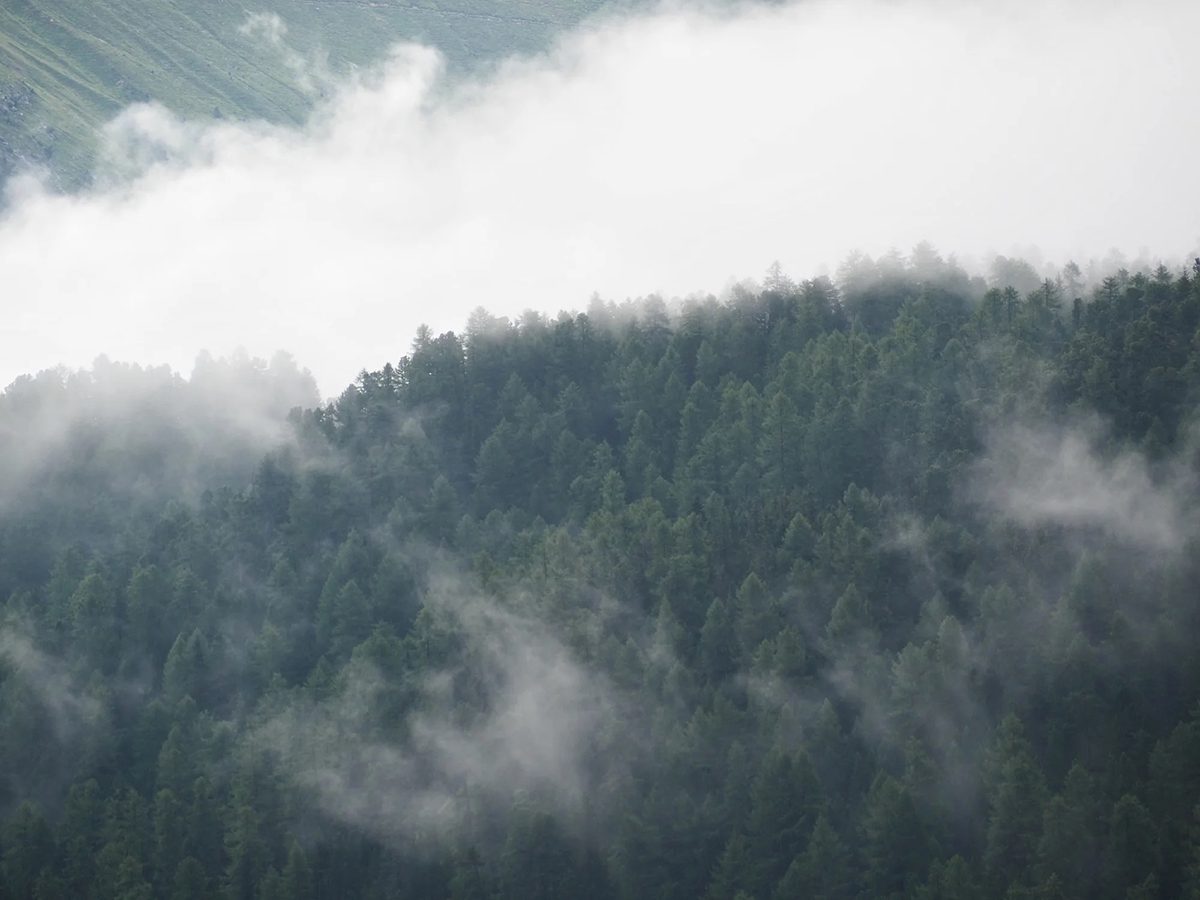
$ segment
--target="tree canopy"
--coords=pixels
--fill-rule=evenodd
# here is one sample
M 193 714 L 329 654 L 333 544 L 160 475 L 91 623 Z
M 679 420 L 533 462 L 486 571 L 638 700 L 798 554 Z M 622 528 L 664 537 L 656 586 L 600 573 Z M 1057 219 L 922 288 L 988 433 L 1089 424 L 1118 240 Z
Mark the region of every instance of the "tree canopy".
M 586 313 L 501 319 L 478 310 L 462 334 L 419 332 L 408 352 L 321 405 L 293 362 L 204 361 L 192 379 L 104 362 L 92 372 L 21 379 L 0 396 L 0 897 L 462 898 L 1192 897 L 1200 887 L 1200 600 L 1194 408 L 1200 381 L 1200 272 L 1117 273 L 1085 291 L 1076 267 L 1047 282 L 1020 260 L 998 260 L 987 282 L 922 247 L 910 259 L 856 260 L 833 280 L 792 281 L 775 268 L 761 288 L 674 304 L 594 302 Z

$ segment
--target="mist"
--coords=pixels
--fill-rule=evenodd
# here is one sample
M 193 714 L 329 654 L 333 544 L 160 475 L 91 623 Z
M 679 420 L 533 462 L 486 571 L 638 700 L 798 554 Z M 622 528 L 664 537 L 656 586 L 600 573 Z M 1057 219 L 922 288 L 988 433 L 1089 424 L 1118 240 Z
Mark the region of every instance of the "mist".
M 35 798 L 50 808 L 57 807 L 68 784 L 97 759 L 96 747 L 103 747 L 113 732 L 110 711 L 105 701 L 111 700 L 113 689 L 97 683 L 85 684 L 67 662 L 43 651 L 33 641 L 25 624 L 8 612 L 0 623 L 0 702 L 7 730 L 20 734 L 32 751 L 7 734 L 0 742 L 0 809 L 10 813 L 14 798 Z
M 1105 435 L 1101 421 L 1091 418 L 1066 425 L 1011 423 L 994 429 L 989 440 L 989 455 L 976 466 L 976 482 L 970 490 L 994 514 L 1030 529 L 1045 526 L 1071 529 L 1083 535 L 1104 536 L 1141 551 L 1179 551 L 1196 532 L 1196 522 L 1187 501 L 1194 488 L 1194 476 L 1185 459 L 1167 461 L 1156 470 L 1143 455 L 1128 449 L 1107 453 L 1102 452 Z
M 448 81 L 436 50 L 403 44 L 371 69 L 331 77 L 320 58 L 289 54 L 299 83 L 327 95 L 303 128 L 181 120 L 156 105 L 130 108 L 108 127 L 106 160 L 89 192 L 55 196 L 31 173 L 10 179 L 0 231 L 0 272 L 8 299 L 0 382 L 53 365 L 84 366 L 97 355 L 185 370 L 198 351 L 292 352 L 327 396 L 339 392 L 359 371 L 402 356 L 417 325 L 461 329 L 470 310 L 482 305 L 501 315 L 584 307 L 595 292 L 607 299 L 714 291 L 764 271 L 774 259 L 799 276 L 833 270 L 849 251 L 906 251 L 921 240 L 983 266 L 996 251 L 1062 262 L 1106 256 L 1111 249 L 1180 263 L 1200 245 L 1200 172 L 1178 151 L 1200 138 L 1192 87 L 1200 81 L 1200 64 L 1188 41 L 1200 25 L 1196 4 L 1167 0 L 1147 4 L 1039 3 L 951 4 L 928 1 L 713 5 L 676 4 L 592 20 L 540 56 L 507 60 L 472 81 Z M 286 54 L 286 24 L 259 17 L 246 27 Z
M 622 700 L 602 672 L 589 669 L 550 628 L 491 599 L 452 560 L 435 555 L 424 601 L 431 643 L 462 644 L 466 663 L 433 667 L 415 684 L 406 684 L 387 669 L 390 644 L 381 633 L 362 648 L 339 677 L 334 694 L 318 702 L 295 700 L 250 731 L 249 745 L 274 757 L 289 779 L 329 818 L 359 827 L 385 843 L 430 845 L 481 827 L 478 818 L 508 809 L 514 791 L 541 801 L 570 824 L 577 823 L 585 807 L 617 802 L 610 783 L 629 760 L 629 709 L 621 710 Z M 413 707 L 401 722 L 388 724 L 398 708 L 411 703 Z M 463 704 L 480 704 L 479 712 L 467 713 Z M 428 551 L 410 548 L 406 552 L 428 557 Z
M 114 523 L 129 518 L 152 521 L 161 515 L 163 503 L 197 504 L 206 492 L 248 483 L 265 454 L 296 449 L 297 435 L 288 417 L 292 409 L 312 407 L 318 400 L 313 378 L 282 353 L 268 362 L 241 355 L 218 359 L 201 354 L 186 379 L 165 366 L 145 368 L 100 357 L 85 369 L 70 371 L 59 368 L 16 379 L 0 397 L 0 518 L 20 525 L 28 533 L 21 558 L 35 570 L 52 556 L 54 542 L 46 543 L 44 529 L 93 549 L 116 540 Z M 9 571 L 0 581 L 0 590 L 13 587 Z

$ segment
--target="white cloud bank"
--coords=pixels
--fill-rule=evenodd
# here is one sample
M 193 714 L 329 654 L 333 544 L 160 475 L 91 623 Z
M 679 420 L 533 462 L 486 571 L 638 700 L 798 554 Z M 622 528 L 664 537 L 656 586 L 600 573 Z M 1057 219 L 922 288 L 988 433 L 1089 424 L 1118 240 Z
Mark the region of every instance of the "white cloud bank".
M 928 239 L 945 252 L 978 255 L 1036 245 L 1050 259 L 1104 255 L 1111 247 L 1180 259 L 1200 244 L 1200 169 L 1192 151 L 1200 142 L 1199 4 L 1188 0 L 1129 2 L 816 1 L 720 11 L 676 8 L 601 21 L 567 36 L 550 55 L 509 63 L 481 82 L 446 86 L 433 51 L 403 46 L 374 73 L 342 87 L 303 129 L 177 122 L 156 108 L 133 108 L 112 127 L 116 143 L 144 163 L 162 150 L 175 161 L 80 196 L 52 196 L 28 181 L 10 184 L 10 205 L 0 221 L 0 278 L 6 306 L 0 336 L 0 382 L 53 364 L 84 365 L 96 355 L 186 368 L 202 347 L 220 355 L 239 345 L 262 357 L 284 348 L 313 370 L 324 393 L 336 393 L 361 369 L 399 358 L 420 321 L 440 330 L 460 327 L 478 304 L 502 314 L 585 306 L 593 291 L 608 298 L 718 290 L 731 280 L 761 273 L 774 258 L 801 277 L 837 263 L 853 247 L 875 254 Z

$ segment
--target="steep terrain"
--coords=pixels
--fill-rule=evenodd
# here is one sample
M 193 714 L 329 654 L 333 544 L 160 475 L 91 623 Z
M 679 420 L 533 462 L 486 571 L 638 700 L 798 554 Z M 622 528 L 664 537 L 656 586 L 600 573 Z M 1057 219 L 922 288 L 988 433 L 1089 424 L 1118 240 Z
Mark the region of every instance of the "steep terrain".
M 452 69 L 463 70 L 512 53 L 532 52 L 546 45 L 558 31 L 579 21 L 598 8 L 603 0 L 430 0 L 420 3 L 296 0 L 270 0 L 250 5 L 223 0 L 15 0 L 0 5 L 0 179 L 25 162 L 48 167 L 62 187 L 86 183 L 98 128 L 128 103 L 155 99 L 188 116 L 258 117 L 285 122 L 300 121 L 317 92 L 302 89 L 284 51 L 261 33 L 244 27 L 252 14 L 275 14 L 285 24 L 287 46 L 307 60 L 326 54 L 333 72 L 375 60 L 395 40 L 418 40 L 441 48 Z

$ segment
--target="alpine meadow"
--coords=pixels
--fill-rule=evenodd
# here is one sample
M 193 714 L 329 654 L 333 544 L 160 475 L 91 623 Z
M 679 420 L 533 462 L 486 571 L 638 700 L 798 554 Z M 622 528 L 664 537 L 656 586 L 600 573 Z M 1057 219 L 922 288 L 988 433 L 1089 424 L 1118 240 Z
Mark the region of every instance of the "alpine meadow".
M 383 900 L 1200 900 L 1200 165 L 1200 6 L 1184 1 L 682 0 L 263 1 L 4 0 L 0 15 L 0 587 L 0 900 Z

